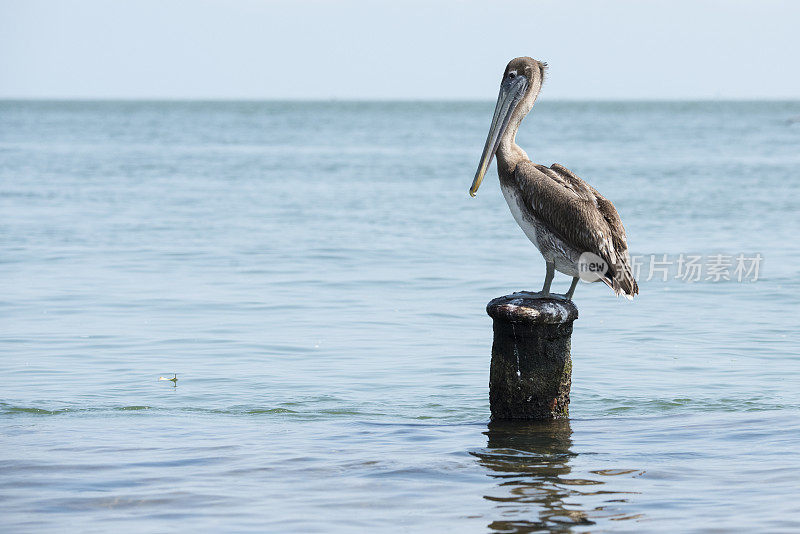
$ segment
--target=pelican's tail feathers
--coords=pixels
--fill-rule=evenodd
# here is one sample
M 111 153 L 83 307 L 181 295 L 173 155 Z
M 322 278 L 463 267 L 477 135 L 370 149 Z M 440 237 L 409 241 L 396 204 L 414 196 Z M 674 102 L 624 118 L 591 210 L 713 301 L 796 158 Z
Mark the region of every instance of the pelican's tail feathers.
M 613 277 L 607 275 L 601 279 L 607 285 L 614 291 L 617 296 L 621 295 L 625 297 L 629 300 L 633 300 L 634 296 L 639 293 L 639 289 L 638 284 L 634 277 L 628 264 L 626 263 L 617 264 Z

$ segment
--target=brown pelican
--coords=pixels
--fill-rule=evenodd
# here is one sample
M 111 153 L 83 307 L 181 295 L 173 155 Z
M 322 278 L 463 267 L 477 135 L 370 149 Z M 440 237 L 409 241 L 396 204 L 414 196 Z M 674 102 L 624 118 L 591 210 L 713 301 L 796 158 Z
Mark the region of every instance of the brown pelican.
M 506 67 L 489 133 L 470 192 L 471 196 L 475 195 L 495 154 L 501 189 L 515 219 L 526 235 L 542 254 L 546 262 L 546 275 L 542 290 L 537 296 L 550 297 L 550 286 L 556 270 L 573 277 L 572 283 L 564 298 L 571 299 L 580 277 L 592 279 L 581 274 L 595 272 L 594 281 L 601 280 L 614 290 L 615 294 L 631 298 L 638 293 L 638 284 L 632 275 L 624 227 L 613 204 L 592 187 L 559 163 L 549 167 L 532 163 L 525 152 L 516 144 L 515 139 L 520 123 L 532 108 L 542 86 L 546 64 L 528 57 L 513 59 Z

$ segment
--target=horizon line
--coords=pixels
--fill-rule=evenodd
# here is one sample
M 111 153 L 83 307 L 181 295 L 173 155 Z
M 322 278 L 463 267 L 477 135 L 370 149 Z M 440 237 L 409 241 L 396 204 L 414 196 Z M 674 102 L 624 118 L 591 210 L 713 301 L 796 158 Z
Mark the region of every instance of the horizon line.
M 402 98 L 398 97 L 376 98 L 251 98 L 229 97 L 34 97 L 0 96 L 0 102 L 82 102 L 111 103 L 115 102 L 190 103 L 476 103 L 495 102 L 494 98 L 489 99 L 471 98 Z M 620 103 L 624 102 L 641 103 L 700 103 L 723 102 L 800 102 L 800 97 L 716 97 L 642 98 L 638 97 L 620 98 L 542 98 L 538 103 L 548 102 L 555 103 Z

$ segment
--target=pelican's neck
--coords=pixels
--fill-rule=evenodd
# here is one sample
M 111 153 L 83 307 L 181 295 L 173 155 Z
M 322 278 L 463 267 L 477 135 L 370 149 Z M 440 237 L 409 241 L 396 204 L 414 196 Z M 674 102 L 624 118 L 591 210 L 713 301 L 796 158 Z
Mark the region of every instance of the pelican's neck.
M 512 174 L 520 162 L 529 160 L 527 153 L 520 147 L 516 143 L 515 138 L 521 123 L 533 107 L 541 87 L 541 80 L 530 89 L 525 97 L 514 112 L 505 131 L 502 136 L 496 154 L 499 174 L 502 176 L 504 172 L 507 174 Z
M 513 124 L 509 124 L 502 138 L 496 154 L 497 159 L 498 171 L 501 176 L 504 174 L 512 174 L 519 163 L 528 159 L 526 152 L 516 144 L 515 139 L 521 120 Z

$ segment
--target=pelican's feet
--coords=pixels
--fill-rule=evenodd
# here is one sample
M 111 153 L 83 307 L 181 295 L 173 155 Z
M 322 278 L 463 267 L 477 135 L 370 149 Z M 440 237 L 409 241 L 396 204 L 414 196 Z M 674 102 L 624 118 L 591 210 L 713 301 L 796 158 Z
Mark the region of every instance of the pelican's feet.
M 526 298 L 539 299 L 546 299 L 546 298 L 558 300 L 572 300 L 564 294 L 559 294 L 541 291 L 537 292 L 525 291 L 519 291 L 521 292 L 516 292 L 511 296 L 518 296 Z

